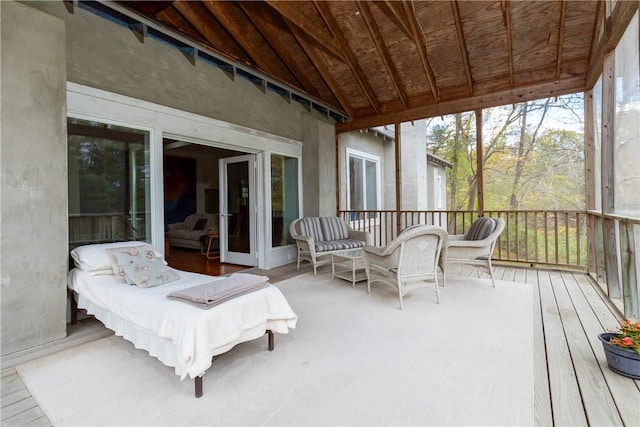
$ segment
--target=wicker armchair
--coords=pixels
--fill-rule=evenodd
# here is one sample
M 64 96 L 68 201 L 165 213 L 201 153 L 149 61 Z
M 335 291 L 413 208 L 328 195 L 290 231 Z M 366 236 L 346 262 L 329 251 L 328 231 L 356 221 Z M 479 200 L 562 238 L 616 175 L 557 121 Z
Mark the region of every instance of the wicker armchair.
M 400 309 L 403 309 L 403 296 L 412 289 L 420 287 L 427 287 L 433 282 L 437 298 L 437 302 L 440 303 L 438 284 L 438 266 L 442 247 L 447 239 L 447 232 L 439 227 L 426 225 L 412 227 L 404 231 L 386 247 L 363 246 L 363 251 L 367 277 L 368 293 L 371 289 L 371 283 L 376 282 L 386 283 L 398 289 Z
M 443 261 L 441 266 L 445 276 L 443 280 L 443 287 L 446 282 L 446 273 L 453 265 L 466 266 L 478 270 L 478 276 L 481 271 L 490 274 L 493 287 L 495 287 L 493 268 L 491 262 L 492 254 L 499 237 L 504 229 L 505 223 L 503 219 L 499 218 L 494 218 L 482 217 L 475 220 L 468 232 L 463 235 L 450 235 L 443 250 L 442 259 Z M 487 225 L 490 225 L 490 221 L 494 221 L 494 225 L 491 230 L 487 230 Z

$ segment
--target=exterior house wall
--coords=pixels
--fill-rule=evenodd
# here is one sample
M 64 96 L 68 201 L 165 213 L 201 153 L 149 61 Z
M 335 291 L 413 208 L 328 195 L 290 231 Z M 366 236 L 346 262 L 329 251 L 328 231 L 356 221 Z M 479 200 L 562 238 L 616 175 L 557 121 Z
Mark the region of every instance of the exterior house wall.
M 402 165 L 401 174 L 401 210 L 424 210 L 428 209 L 428 201 L 427 201 L 430 185 L 428 181 L 427 168 L 427 153 L 425 141 L 426 129 L 426 124 L 424 120 L 420 120 L 412 123 L 401 123 L 401 136 L 400 157 Z
M 417 121 L 413 123 L 402 123 L 401 128 L 401 140 L 400 153 L 402 165 L 401 172 L 401 210 L 429 210 L 446 208 L 446 177 L 444 167 L 428 161 L 425 140 L 426 125 L 424 121 Z M 396 197 L 395 144 L 392 140 L 387 142 L 375 132 L 384 132 L 376 128 L 374 133 L 356 131 L 340 134 L 340 209 L 344 210 L 348 209 L 347 196 L 347 182 L 348 166 L 346 162 L 346 150 L 349 148 L 380 157 L 381 183 L 381 210 L 396 210 Z M 393 135 L 393 131 L 385 130 L 386 137 Z
M 67 28 L 67 53 L 68 80 L 77 83 L 259 130 L 303 142 L 303 202 L 303 212 L 308 215 L 324 210 L 335 216 L 335 187 L 328 188 L 327 177 L 335 182 L 335 160 L 329 162 L 329 158 L 335 158 L 334 127 L 322 114 L 308 110 L 300 104 L 287 101 L 276 92 L 264 91 L 255 84 L 239 77 L 232 80 L 223 70 L 197 60 L 194 66 L 180 51 L 158 41 L 148 38 L 142 44 L 131 30 L 97 16 L 80 8 L 75 8 L 74 13 L 70 14 L 61 2 L 36 2 L 34 6 L 65 19 Z M 323 182 L 323 189 L 330 189 L 319 195 L 319 182 Z M 216 138 L 203 135 L 203 138 Z
M 68 266 L 66 127 L 66 82 L 73 82 L 303 142 L 303 165 L 315 165 L 302 171 L 304 200 L 314 205 L 304 207 L 304 211 L 335 211 L 335 149 L 333 125 L 322 115 L 269 91 L 263 92 L 258 86 L 241 78 L 231 79 L 220 69 L 202 62 L 191 63 L 180 51 L 150 37 L 141 43 L 131 30 L 68 3 L 73 12 L 69 12 L 62 2 L 18 2 L 1 3 L 2 55 L 2 215 L 0 219 L 2 260 L 2 354 L 14 352 L 64 337 L 66 316 L 66 273 Z M 202 135 L 203 139 L 215 140 L 215 135 Z
M 66 95 L 65 25 L 61 20 L 17 3 L 1 1 L 0 5 L 1 29 L 1 154 L 0 273 L 2 278 L 1 297 L 1 352 L 6 354 L 66 337 L 66 279 L 68 252 L 67 245 L 68 233 L 67 228 Z

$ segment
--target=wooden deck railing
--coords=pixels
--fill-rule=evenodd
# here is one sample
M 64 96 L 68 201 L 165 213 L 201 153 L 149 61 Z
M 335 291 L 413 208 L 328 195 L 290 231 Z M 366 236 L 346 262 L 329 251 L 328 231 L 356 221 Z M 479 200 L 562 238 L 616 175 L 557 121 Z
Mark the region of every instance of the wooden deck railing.
M 145 214 L 142 213 L 136 217 L 134 225 L 130 216 L 123 213 L 100 213 L 98 214 L 83 214 L 79 215 L 75 214 L 69 215 L 69 241 L 70 247 L 75 247 L 82 244 L 120 241 L 125 240 L 137 240 L 145 238 Z
M 506 224 L 493 255 L 494 260 L 541 266 L 547 265 L 570 268 L 583 271 L 587 270 L 588 265 L 587 248 L 587 211 L 527 210 L 518 211 L 485 211 L 484 216 L 503 218 Z M 399 216 L 392 210 L 378 211 L 340 211 L 340 216 L 349 222 L 354 229 L 369 232 L 373 235 L 375 244 L 383 246 L 392 241 L 402 229 L 415 224 L 430 224 L 443 227 L 451 234 L 465 234 L 478 213 L 474 211 L 401 211 Z

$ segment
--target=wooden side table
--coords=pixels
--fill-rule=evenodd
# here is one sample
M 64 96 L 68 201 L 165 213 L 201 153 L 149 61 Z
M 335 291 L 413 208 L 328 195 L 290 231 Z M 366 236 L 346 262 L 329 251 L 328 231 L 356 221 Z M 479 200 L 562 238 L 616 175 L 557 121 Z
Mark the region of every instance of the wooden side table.
M 170 242 L 168 237 L 165 237 L 164 244 L 165 255 L 165 259 L 169 256 L 170 248 Z
M 201 249 L 201 254 L 205 255 L 207 259 L 219 259 L 219 252 L 215 252 L 212 256 L 211 249 L 211 247 L 214 240 L 215 239 L 219 239 L 219 233 L 217 232 L 213 232 L 209 233 L 205 233 L 208 238 L 208 242 L 206 244 L 202 244 Z

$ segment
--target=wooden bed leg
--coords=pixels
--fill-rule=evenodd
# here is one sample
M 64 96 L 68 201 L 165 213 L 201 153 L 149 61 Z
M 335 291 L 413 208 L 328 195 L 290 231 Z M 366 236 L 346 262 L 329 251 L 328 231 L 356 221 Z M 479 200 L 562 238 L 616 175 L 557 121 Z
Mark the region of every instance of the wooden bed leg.
M 67 293 L 69 298 L 70 298 L 70 323 L 74 326 L 77 322 L 77 310 L 78 312 L 77 304 L 73 291 L 67 289 Z
M 195 398 L 199 398 L 203 396 L 203 387 L 202 376 L 199 376 L 194 379 L 195 387 Z
M 274 349 L 274 334 L 271 330 L 267 330 L 266 332 L 268 335 L 268 349 L 269 351 L 273 351 Z

